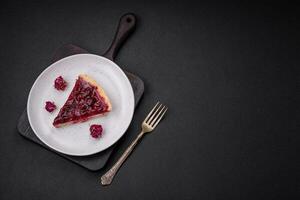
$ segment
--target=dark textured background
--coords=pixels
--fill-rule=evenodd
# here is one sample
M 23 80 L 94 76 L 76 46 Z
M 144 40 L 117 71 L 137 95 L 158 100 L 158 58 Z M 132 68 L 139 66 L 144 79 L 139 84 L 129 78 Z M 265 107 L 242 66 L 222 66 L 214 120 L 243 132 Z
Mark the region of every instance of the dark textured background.
M 272 3 L 261 4 L 230 4 L 178 2 L 129 2 L 100 1 L 67 3 L 3 3 L 0 7 L 0 45 L 1 103 L 0 128 L 1 132 L 0 147 L 0 199 L 74 199 L 250 199 L 300 199 L 299 127 L 296 112 L 299 101 L 296 90 L 299 78 L 296 70 L 299 66 L 299 40 L 300 34 L 299 7 L 291 4 L 284 5 Z M 118 64 L 142 77 L 145 82 L 146 90 L 123 144 L 105 169 L 98 172 L 90 172 L 21 137 L 16 131 L 16 123 L 26 104 L 28 92 L 35 79 L 43 69 L 49 65 L 52 54 L 60 46 L 67 43 L 74 43 L 95 53 L 102 54 L 110 43 L 120 16 L 128 11 L 136 13 L 140 19 L 136 31 L 121 51 L 117 59 Z M 112 164 L 137 133 L 141 122 L 146 112 L 158 98 L 168 104 L 171 111 L 153 134 L 146 136 L 123 167 L 110 187 L 100 187 L 99 178 Z

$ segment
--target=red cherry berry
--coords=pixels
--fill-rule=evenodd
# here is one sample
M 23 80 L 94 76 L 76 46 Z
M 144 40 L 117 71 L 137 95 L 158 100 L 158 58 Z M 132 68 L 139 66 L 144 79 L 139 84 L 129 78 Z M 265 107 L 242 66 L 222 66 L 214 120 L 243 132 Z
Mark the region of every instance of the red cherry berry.
M 90 126 L 90 135 L 94 138 L 98 138 L 102 136 L 102 133 L 103 129 L 101 125 L 94 124 Z
M 54 87 L 58 90 L 62 90 L 62 91 L 66 88 L 67 84 L 66 81 L 61 77 L 63 76 L 60 76 L 56 78 L 54 82 Z
M 53 112 L 56 108 L 56 104 L 55 106 L 54 102 L 46 101 L 45 108 L 48 112 Z

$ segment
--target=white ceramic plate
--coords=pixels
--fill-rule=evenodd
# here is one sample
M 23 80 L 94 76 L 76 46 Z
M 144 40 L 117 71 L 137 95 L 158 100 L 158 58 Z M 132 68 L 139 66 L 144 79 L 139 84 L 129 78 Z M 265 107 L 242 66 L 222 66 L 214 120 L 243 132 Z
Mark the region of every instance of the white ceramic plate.
M 31 126 L 37 137 L 47 145 L 57 151 L 65 154 L 81 156 L 93 154 L 101 151 L 109 147 L 119 140 L 127 129 L 132 119 L 134 108 L 134 94 L 130 83 L 127 77 L 121 69 L 113 62 L 103 57 L 91 54 L 80 54 L 78 55 L 70 56 L 56 62 L 44 70 L 36 80 L 32 87 L 28 97 L 27 108 L 28 118 Z M 112 104 L 112 111 L 104 116 L 95 118 L 82 123 L 73 124 L 62 128 L 56 128 L 51 124 L 65 102 L 72 89 L 79 74 L 86 74 L 92 77 L 96 82 L 102 86 L 110 99 Z M 95 139 L 90 136 L 89 128 L 91 124 L 102 124 L 104 130 L 101 138 Z M 61 75 L 67 81 L 68 85 L 65 91 L 57 91 L 53 85 L 56 78 Z M 46 101 L 54 101 L 57 107 L 55 111 L 51 113 L 47 112 L 44 108 Z

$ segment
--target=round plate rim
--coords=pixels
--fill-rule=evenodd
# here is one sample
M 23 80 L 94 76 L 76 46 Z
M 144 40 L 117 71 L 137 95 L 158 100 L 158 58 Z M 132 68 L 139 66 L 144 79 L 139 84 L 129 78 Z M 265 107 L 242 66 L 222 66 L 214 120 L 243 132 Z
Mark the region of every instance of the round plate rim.
M 86 156 L 95 154 L 103 151 L 107 149 L 116 143 L 125 133 L 130 125 L 131 124 L 134 112 L 134 108 L 135 102 L 133 89 L 129 80 L 124 71 L 114 62 L 105 57 L 99 55 L 88 53 L 81 53 L 79 54 L 71 55 L 61 59 L 53 63 L 43 70 L 35 80 L 30 90 L 27 101 L 27 115 L 29 123 L 35 135 L 47 146 L 52 149 L 56 151 L 67 155 L 76 156 Z M 31 97 L 32 92 L 42 75 L 52 68 L 55 65 L 66 60 L 67 59 L 72 59 L 73 57 L 77 57 L 80 56 L 92 56 L 100 58 L 105 60 L 115 67 L 122 75 L 125 79 L 127 83 L 130 87 L 131 95 L 130 94 L 133 104 L 130 116 L 130 119 L 128 124 L 124 130 L 124 131 L 116 140 L 106 147 L 100 150 L 95 152 L 85 153 L 74 153 L 66 151 L 61 150 L 46 142 L 39 135 L 32 124 L 31 118 L 30 115 L 30 106 L 29 104 Z

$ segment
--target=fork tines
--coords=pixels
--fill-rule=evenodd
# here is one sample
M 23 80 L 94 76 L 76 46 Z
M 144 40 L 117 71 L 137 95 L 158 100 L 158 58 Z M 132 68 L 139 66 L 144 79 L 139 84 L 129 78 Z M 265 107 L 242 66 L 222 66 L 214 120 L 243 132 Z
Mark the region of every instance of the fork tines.
M 161 120 L 168 109 L 169 108 L 159 102 L 156 103 L 156 104 L 147 116 L 143 122 L 150 126 L 154 128 L 155 128 L 160 121 Z

